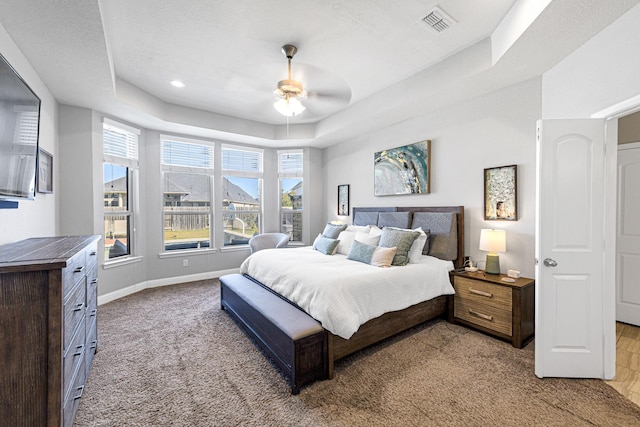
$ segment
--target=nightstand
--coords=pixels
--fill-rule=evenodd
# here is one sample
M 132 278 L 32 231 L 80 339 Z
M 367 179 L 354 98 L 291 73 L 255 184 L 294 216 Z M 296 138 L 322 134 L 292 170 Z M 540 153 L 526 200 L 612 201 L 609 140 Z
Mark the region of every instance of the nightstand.
M 500 280 L 509 277 L 503 274 L 494 275 L 477 272 L 451 272 L 451 278 L 456 293 L 449 301 L 449 309 L 448 318 L 449 322 L 463 324 L 500 338 L 510 341 L 514 347 L 521 348 L 534 338 L 535 304 L 535 280 L 527 278 L 519 278 L 511 283 Z

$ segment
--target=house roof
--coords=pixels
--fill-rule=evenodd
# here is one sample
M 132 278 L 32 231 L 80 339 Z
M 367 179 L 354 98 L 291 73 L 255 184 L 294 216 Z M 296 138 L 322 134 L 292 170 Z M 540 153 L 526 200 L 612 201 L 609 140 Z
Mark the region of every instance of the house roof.
M 182 201 L 196 202 L 210 200 L 209 192 L 209 177 L 205 175 L 174 173 L 165 173 L 165 192 L 180 195 Z M 223 202 L 229 203 L 258 205 L 259 201 L 254 198 L 240 187 L 232 183 L 224 176 L 222 179 Z M 104 192 L 123 193 L 126 188 L 126 179 L 123 177 L 104 184 Z

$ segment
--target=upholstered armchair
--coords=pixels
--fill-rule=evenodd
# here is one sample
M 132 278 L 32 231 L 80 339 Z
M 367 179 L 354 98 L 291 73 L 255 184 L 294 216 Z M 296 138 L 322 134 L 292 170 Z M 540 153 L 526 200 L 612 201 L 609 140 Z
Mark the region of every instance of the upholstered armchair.
M 288 247 L 289 235 L 284 233 L 265 233 L 253 236 L 249 241 L 249 245 L 252 253 L 256 252 L 263 249 L 276 248 L 283 248 Z

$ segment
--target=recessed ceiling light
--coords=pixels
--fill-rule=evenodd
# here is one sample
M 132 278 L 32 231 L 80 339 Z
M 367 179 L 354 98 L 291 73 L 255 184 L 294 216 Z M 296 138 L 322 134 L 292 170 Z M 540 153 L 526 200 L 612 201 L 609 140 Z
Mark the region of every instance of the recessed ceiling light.
M 175 87 L 181 88 L 185 87 L 185 84 L 182 82 L 178 80 L 174 80 L 169 83 Z

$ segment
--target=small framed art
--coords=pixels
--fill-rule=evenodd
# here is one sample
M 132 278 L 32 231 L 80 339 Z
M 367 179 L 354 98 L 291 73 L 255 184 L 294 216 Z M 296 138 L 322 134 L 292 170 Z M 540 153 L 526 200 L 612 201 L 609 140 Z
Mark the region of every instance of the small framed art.
M 340 216 L 349 216 L 349 185 L 338 185 L 338 205 L 337 214 Z
M 517 165 L 509 165 L 500 167 L 488 168 L 484 169 L 484 220 L 504 220 L 517 221 Z
M 39 149 L 38 158 L 37 187 L 37 191 L 40 193 L 53 193 L 53 159 L 52 155 L 43 149 Z

